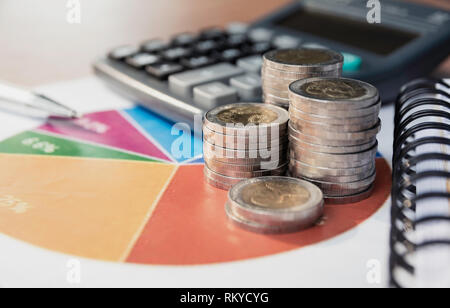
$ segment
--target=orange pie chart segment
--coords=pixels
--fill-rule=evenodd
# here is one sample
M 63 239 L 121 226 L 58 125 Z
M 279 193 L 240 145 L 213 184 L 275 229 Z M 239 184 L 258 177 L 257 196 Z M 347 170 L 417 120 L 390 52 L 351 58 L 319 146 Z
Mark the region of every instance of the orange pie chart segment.
M 228 193 L 210 186 L 203 181 L 203 165 L 181 166 L 167 188 L 152 216 L 149 220 L 140 237 L 127 259 L 127 262 L 147 264 L 180 265 L 194 265 L 235 261 L 271 255 L 300 248 L 309 245 L 316 244 L 348 231 L 362 223 L 375 213 L 385 202 L 390 194 L 391 180 L 391 170 L 384 158 L 377 158 L 377 177 L 373 194 L 370 198 L 361 202 L 347 205 L 326 205 L 324 218 L 321 223 L 310 229 L 288 235 L 261 235 L 242 230 L 234 226 L 227 220 L 224 208 Z
M 121 261 L 126 257 L 152 212 L 162 192 L 174 173 L 176 166 L 168 164 L 119 160 L 0 154 L 0 232 L 17 239 L 51 250 L 77 256 L 112 261 Z

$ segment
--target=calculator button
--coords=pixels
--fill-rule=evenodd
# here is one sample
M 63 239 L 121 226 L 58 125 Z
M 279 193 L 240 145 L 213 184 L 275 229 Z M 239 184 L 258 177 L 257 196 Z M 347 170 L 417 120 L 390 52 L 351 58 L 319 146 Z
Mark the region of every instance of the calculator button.
M 199 69 L 185 72 L 173 75 L 169 77 L 169 85 L 171 90 L 179 95 L 190 96 L 192 95 L 192 91 L 194 87 L 208 83 L 215 82 L 227 82 L 231 78 L 243 74 L 245 71 L 242 69 L 230 64 L 226 63 L 220 63 L 214 65 Z
M 238 98 L 236 89 L 219 82 L 212 83 L 206 84 L 194 88 L 194 101 L 206 109 L 211 109 L 220 105 L 229 104 L 237 102 Z
M 142 68 L 149 65 L 155 64 L 161 61 L 161 59 L 159 56 L 145 53 L 140 53 L 126 59 L 126 63 L 136 68 Z
M 169 44 L 166 42 L 162 40 L 158 39 L 155 39 L 144 42 L 141 46 L 141 49 L 146 52 L 151 53 L 158 53 L 168 48 L 169 48 Z
M 215 58 L 208 56 L 198 56 L 196 57 L 186 58 L 181 60 L 180 63 L 185 67 L 190 69 L 194 69 L 213 64 L 216 62 Z
M 228 49 L 223 51 L 219 54 L 219 59 L 225 62 L 233 62 L 245 55 L 243 53 L 240 49 Z
M 162 56 L 166 59 L 170 61 L 175 61 L 181 58 L 185 58 L 191 56 L 192 52 L 192 50 L 188 48 L 180 47 L 175 47 L 162 52 Z
M 259 55 L 253 55 L 255 56 L 251 56 L 239 59 L 237 62 L 237 66 L 238 66 L 251 73 L 253 73 L 260 74 L 261 72 L 263 61 L 262 57 Z
M 272 44 L 278 49 L 284 49 L 295 48 L 299 47 L 301 40 L 295 37 L 287 35 L 281 35 L 274 38 Z
M 246 34 L 248 31 L 249 27 L 247 24 L 238 22 L 233 22 L 228 25 L 226 30 L 230 35 L 237 34 Z
M 219 40 L 225 37 L 226 34 L 225 33 L 222 29 L 218 28 L 208 28 L 210 29 L 206 29 L 201 32 L 200 37 L 205 40 Z
M 207 54 L 219 49 L 221 44 L 219 42 L 212 40 L 207 40 L 197 43 L 194 48 L 195 50 L 195 51 L 201 54 Z
M 273 36 L 273 31 L 265 28 L 256 28 L 251 30 L 250 29 L 249 35 L 250 39 L 254 42 L 270 42 Z
M 318 43 L 307 43 L 302 45 L 303 48 L 320 49 L 329 49 L 329 48 L 325 46 Z
M 249 54 L 261 54 L 261 55 L 273 49 L 273 46 L 268 42 L 259 42 L 261 43 L 257 43 L 247 48 Z
M 237 48 L 243 45 L 248 42 L 248 36 L 244 34 L 235 34 L 229 36 L 226 41 L 226 45 L 230 48 Z
M 114 60 L 122 60 L 126 58 L 130 57 L 139 52 L 139 48 L 135 46 L 129 45 L 125 46 L 122 46 L 117 48 L 113 50 L 109 53 L 109 58 L 113 59 Z
M 172 45 L 175 46 L 186 46 L 194 44 L 197 40 L 198 38 L 195 34 L 189 33 L 183 33 L 173 37 L 172 41 Z
M 159 79 L 164 79 L 168 77 L 170 75 L 181 72 L 184 70 L 183 66 L 175 63 L 160 63 L 158 64 L 150 65 L 146 67 L 146 70 L 148 74 Z
M 230 85 L 237 89 L 239 95 L 241 99 L 248 100 L 261 100 L 262 92 L 262 81 L 260 76 L 255 74 L 249 74 L 247 75 L 238 76 L 230 79 Z
M 362 64 L 362 58 L 356 55 L 350 53 L 346 53 L 342 52 L 344 59 L 343 71 L 358 71 L 360 68 Z

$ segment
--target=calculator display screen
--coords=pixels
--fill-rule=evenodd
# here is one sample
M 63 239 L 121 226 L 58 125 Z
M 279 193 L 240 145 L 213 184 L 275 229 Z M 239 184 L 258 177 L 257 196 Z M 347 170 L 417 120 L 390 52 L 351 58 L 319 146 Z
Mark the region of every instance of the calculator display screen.
M 420 35 L 418 34 L 404 31 L 377 24 L 372 24 L 352 19 L 310 10 L 300 9 L 290 14 L 277 22 L 279 26 L 311 34 L 328 39 L 341 42 L 348 45 L 362 49 L 381 55 L 386 56 L 412 41 Z

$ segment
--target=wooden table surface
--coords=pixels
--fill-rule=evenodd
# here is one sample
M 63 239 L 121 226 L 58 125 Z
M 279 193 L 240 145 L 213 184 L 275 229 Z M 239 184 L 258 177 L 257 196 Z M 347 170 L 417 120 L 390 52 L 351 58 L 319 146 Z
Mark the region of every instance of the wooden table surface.
M 249 22 L 291 1 L 291 0 L 152 0 L 81 0 L 81 24 L 69 24 L 66 19 L 68 9 L 66 8 L 67 0 L 0 0 L 0 79 L 29 86 L 86 76 L 91 73 L 90 65 L 94 58 L 103 54 L 112 47 L 126 43 L 135 43 L 148 38 L 158 37 L 167 38 L 173 34 L 186 31 L 195 31 L 205 27 L 215 25 L 222 26 L 232 21 L 240 21 Z M 450 9 L 450 0 L 412 0 L 416 2 L 423 2 Z M 450 58 L 439 69 L 439 73 L 450 74 Z

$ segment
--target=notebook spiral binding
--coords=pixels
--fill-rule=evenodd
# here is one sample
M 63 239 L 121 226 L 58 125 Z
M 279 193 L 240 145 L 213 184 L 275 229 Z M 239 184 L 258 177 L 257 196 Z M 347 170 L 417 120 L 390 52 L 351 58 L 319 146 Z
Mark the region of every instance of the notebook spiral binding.
M 414 265 L 411 258 L 417 251 L 426 247 L 437 245 L 450 245 L 450 239 L 441 239 L 419 242 L 411 236 L 420 224 L 438 221 L 450 221 L 449 217 L 432 216 L 415 219 L 417 201 L 429 200 L 439 198 L 450 198 L 450 193 L 439 191 L 434 191 L 421 194 L 417 192 L 416 184 L 420 181 L 436 178 L 450 179 L 450 172 L 434 170 L 417 172 L 416 165 L 428 161 L 450 161 L 450 155 L 445 153 L 429 153 L 415 154 L 415 149 L 420 146 L 440 144 L 446 146 L 450 145 L 449 138 L 436 136 L 417 138 L 416 134 L 424 130 L 441 130 L 450 133 L 450 125 L 443 123 L 450 118 L 450 90 L 450 84 L 443 80 L 419 79 L 406 84 L 401 90 L 397 98 L 395 109 L 394 151 L 392 164 L 393 170 L 390 246 L 390 283 L 392 287 L 407 287 L 399 277 L 409 277 L 413 279 L 415 271 Z M 444 122 L 426 122 L 427 117 L 443 118 Z

